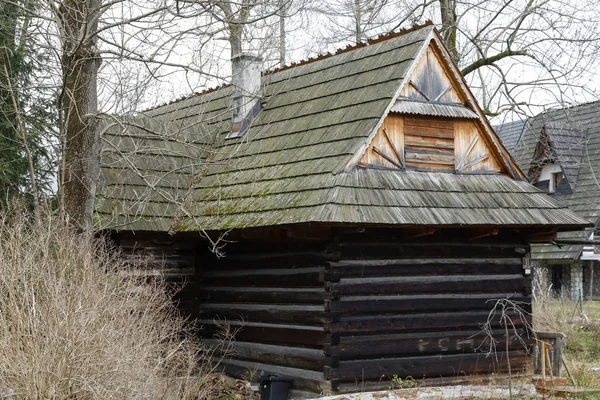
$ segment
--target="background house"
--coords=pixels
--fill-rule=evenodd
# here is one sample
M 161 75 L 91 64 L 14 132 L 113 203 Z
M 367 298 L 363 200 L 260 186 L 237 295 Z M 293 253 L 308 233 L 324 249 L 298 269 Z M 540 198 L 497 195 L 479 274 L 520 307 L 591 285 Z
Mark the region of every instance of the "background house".
M 580 216 L 597 227 L 600 214 L 600 183 L 598 179 L 600 168 L 600 103 L 595 102 L 578 106 L 545 112 L 525 121 L 519 121 L 505 124 L 495 128 L 499 136 L 532 183 L 552 197 L 559 199 Z M 562 233 L 558 235 L 561 245 L 538 245 L 532 247 L 532 257 L 541 268 L 539 269 L 543 290 L 549 290 L 557 294 L 564 294 L 575 300 L 585 297 L 596 298 L 600 295 L 600 285 L 598 263 L 600 256 L 598 248 L 590 244 L 582 244 L 587 240 L 594 239 L 595 228 L 588 228 L 585 232 L 569 233 Z
M 473 375 L 504 374 L 510 362 L 513 372 L 525 372 L 531 360 L 519 337 L 527 342 L 531 314 L 508 311 L 514 325 L 508 338 L 498 318 L 489 316 L 496 300 L 510 298 L 531 312 L 530 242 L 553 240 L 556 232 L 580 229 L 588 223 L 526 182 L 486 120 L 434 28 L 428 25 L 390 35 L 260 76 L 259 62 L 248 54 L 234 58 L 234 83 L 128 118 L 117 119 L 106 127 L 103 167 L 104 187 L 97 206 L 97 221 L 130 256 L 133 264 L 139 259 L 151 260 L 149 273 L 189 281 L 180 298 L 181 306 L 204 327 L 200 333 L 208 343 L 215 343 L 222 321 L 236 331 L 235 353 L 220 363 L 232 376 L 273 373 L 293 378 L 295 387 L 319 391 L 354 391 L 377 385 L 389 386 L 392 377 L 454 381 Z M 491 338 L 509 346 L 499 346 L 496 356 L 486 356 Z M 481 326 L 488 323 L 490 336 L 482 335 Z

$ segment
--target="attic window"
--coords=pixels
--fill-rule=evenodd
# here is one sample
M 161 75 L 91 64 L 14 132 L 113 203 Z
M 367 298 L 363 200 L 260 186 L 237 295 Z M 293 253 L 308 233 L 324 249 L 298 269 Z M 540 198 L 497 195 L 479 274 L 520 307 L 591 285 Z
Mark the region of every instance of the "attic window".
M 550 183 L 549 181 L 548 193 L 554 193 L 559 185 L 562 181 L 564 177 L 564 176 L 563 172 L 553 172 L 551 176 Z

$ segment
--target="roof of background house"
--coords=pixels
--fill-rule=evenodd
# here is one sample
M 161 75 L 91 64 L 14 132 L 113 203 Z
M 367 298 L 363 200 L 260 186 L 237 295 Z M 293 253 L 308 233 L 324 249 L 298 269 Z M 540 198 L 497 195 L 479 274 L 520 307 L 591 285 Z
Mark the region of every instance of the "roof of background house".
M 557 193 L 552 196 L 560 200 L 579 215 L 595 225 L 600 217 L 600 101 L 577 106 L 544 112 L 528 120 L 520 138 L 512 148 L 507 144 L 513 142 L 515 136 L 504 126 L 498 127 L 497 131 L 500 138 L 507 141 L 506 145 L 510 150 L 516 162 L 523 171 L 527 171 L 537 163 L 543 160 L 536 160 L 536 149 L 542 137 L 546 134 L 549 146 L 546 156 L 561 166 L 572 193 Z M 534 248 L 533 257 L 537 259 L 577 259 L 581 254 L 584 245 L 565 245 L 561 247 L 549 245 L 541 245 Z M 559 239 L 583 239 L 589 232 L 579 231 L 559 234 Z
M 309 222 L 453 226 L 476 225 L 531 226 L 556 226 L 562 229 L 572 229 L 585 223 L 561 205 L 526 182 L 504 175 L 477 175 L 356 168 L 346 171 L 348 164 L 366 145 L 393 104 L 411 67 L 437 34 L 432 25 L 425 25 L 290 67 L 263 75 L 263 110 L 241 138 L 224 139 L 231 128 L 230 87 L 226 86 L 130 117 L 114 120 L 105 127 L 105 144 L 102 159 L 103 185 L 98 196 L 97 213 L 99 225 L 103 228 L 145 230 L 217 230 Z M 491 139 L 501 146 L 494 133 Z

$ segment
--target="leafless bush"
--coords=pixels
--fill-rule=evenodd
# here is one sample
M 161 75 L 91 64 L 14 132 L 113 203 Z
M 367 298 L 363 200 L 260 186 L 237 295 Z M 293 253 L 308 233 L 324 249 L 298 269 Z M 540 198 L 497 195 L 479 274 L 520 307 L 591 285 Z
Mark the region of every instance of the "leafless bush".
M 49 217 L 38 221 L 31 221 L 22 213 L 14 212 L 9 215 L 0 215 L 0 398 L 94 399 L 209 398 L 214 388 L 205 359 L 209 351 L 201 349 L 186 333 L 183 320 L 177 316 L 167 293 L 160 284 L 150 284 L 112 273 L 119 265 L 118 257 L 99 241 L 82 237 L 72 232 L 57 220 Z

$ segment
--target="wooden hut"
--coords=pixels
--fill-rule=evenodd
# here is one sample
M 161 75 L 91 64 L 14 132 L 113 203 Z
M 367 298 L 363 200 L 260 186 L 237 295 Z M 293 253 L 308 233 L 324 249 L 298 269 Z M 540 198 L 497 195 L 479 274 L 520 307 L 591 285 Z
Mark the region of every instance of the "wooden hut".
M 151 261 L 148 273 L 188 280 L 179 302 L 203 327 L 201 333 L 209 343 L 223 321 L 236 330 L 235 353 L 219 363 L 232 375 L 246 376 L 272 373 L 293 378 L 295 387 L 319 391 L 352 391 L 379 384 L 389 386 L 394 376 L 433 379 L 505 373 L 509 359 L 513 373 L 525 370 L 531 359 L 515 335 L 525 335 L 530 316 L 511 315 L 514 323 L 506 354 L 504 332 L 496 317 L 490 324 L 493 338 L 501 343 L 495 356 L 486 356 L 487 345 L 481 332 L 496 299 L 510 298 L 531 311 L 531 288 L 528 259 L 530 242 L 551 240 L 559 231 L 577 230 L 589 224 L 528 183 L 494 133 L 433 26 L 424 25 L 264 74 L 260 85 L 239 93 L 240 81 L 106 125 L 103 158 L 103 187 L 97 208 L 98 223 L 112 235 L 113 240 L 131 254 L 132 266 L 139 256 Z
M 600 300 L 600 246 L 594 245 L 593 241 L 598 238 L 598 227 L 600 223 L 600 187 L 597 183 L 597 172 L 600 167 L 600 101 L 571 107 L 546 111 L 524 121 L 508 123 L 496 127 L 498 135 L 532 184 L 566 205 L 579 216 L 589 221 L 594 227 L 584 231 L 559 233 L 555 244 L 543 244 L 532 246 L 532 259 L 542 287 L 544 291 L 560 296 L 570 297 L 574 301 L 580 301 L 584 299 Z

